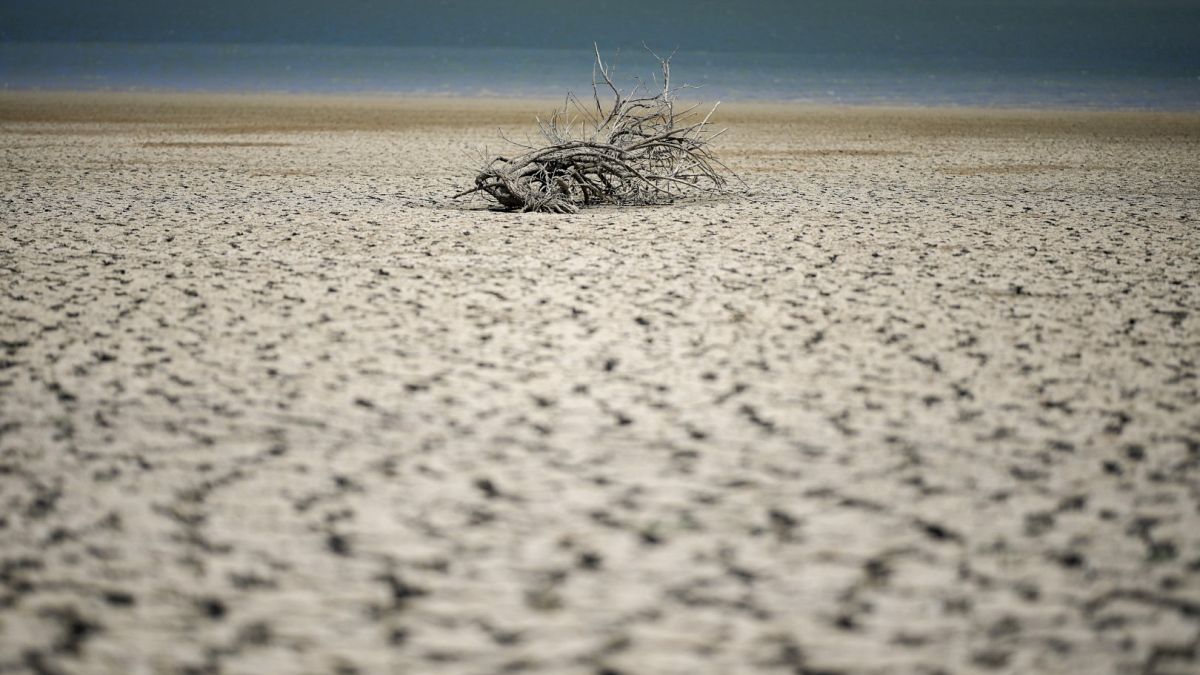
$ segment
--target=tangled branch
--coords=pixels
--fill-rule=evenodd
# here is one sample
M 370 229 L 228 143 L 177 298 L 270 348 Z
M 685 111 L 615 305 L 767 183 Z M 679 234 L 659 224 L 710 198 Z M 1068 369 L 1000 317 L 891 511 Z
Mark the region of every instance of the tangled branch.
M 641 83 L 626 95 L 615 85 L 610 68 L 603 62 L 597 46 L 592 81 L 592 102 L 586 105 L 570 93 L 565 104 L 546 121 L 538 120 L 539 131 L 548 144 L 514 157 L 495 157 L 477 172 L 474 187 L 454 196 L 459 197 L 478 192 L 485 193 L 506 209 L 525 212 L 575 213 L 582 206 L 605 204 L 664 204 L 686 194 L 719 194 L 726 190 L 728 169 L 710 152 L 709 142 L 724 132 L 710 132 L 709 121 L 717 106 L 696 122 L 695 106 L 677 112 L 675 93 L 670 80 L 670 56 L 660 59 L 663 85 L 658 93 L 641 95 Z M 602 101 L 602 97 L 613 97 L 607 107 Z

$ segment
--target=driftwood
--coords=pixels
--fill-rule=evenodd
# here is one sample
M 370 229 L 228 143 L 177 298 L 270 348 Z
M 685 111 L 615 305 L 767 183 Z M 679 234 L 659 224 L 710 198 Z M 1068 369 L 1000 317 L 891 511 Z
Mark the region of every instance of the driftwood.
M 664 204 L 687 194 L 717 194 L 726 191 L 728 169 L 713 156 L 708 143 L 724 131 L 712 133 L 708 123 L 716 104 L 698 121 L 694 106 L 677 113 L 675 93 L 670 80 L 670 58 L 658 58 L 662 74 L 661 90 L 652 95 L 643 92 L 641 83 L 627 95 L 618 88 L 597 47 L 592 82 L 593 101 L 586 105 L 570 93 L 565 104 L 546 121 L 538 120 L 539 131 L 547 143 L 544 147 L 522 146 L 528 151 L 513 157 L 495 157 L 477 172 L 474 187 L 454 197 L 483 192 L 509 211 L 574 213 L 582 206 L 606 204 Z M 606 100 L 611 93 L 612 102 L 606 106 L 601 100 L 602 92 Z

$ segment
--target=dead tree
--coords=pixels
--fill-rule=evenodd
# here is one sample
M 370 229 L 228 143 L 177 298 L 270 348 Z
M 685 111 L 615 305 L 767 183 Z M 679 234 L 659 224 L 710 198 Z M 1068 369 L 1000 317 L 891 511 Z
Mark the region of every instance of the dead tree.
M 455 196 L 460 197 L 477 192 L 485 193 L 509 211 L 574 213 L 582 206 L 668 203 L 681 196 L 725 193 L 728 169 L 711 153 L 708 143 L 725 130 L 713 133 L 708 125 L 716 104 L 698 121 L 695 105 L 677 113 L 675 93 L 670 81 L 670 58 L 658 58 L 662 74 L 661 90 L 651 96 L 640 83 L 627 95 L 614 84 L 612 73 L 597 49 L 592 81 L 593 101 L 587 105 L 569 93 L 565 104 L 546 121 L 538 120 L 539 131 L 547 144 L 542 147 L 524 146 L 528 151 L 513 157 L 495 157 L 477 172 L 474 187 Z M 602 95 L 613 99 L 606 107 Z

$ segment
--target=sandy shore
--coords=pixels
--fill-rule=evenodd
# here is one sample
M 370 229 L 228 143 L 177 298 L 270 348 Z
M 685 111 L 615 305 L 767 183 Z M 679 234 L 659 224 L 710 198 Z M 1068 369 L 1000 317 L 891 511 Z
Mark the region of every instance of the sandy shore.
M 1 93 L 0 106 L 0 672 L 73 673 L 1034 673 L 1190 673 L 1200 662 L 1200 115 L 833 109 L 773 105 L 727 107 L 720 153 L 748 182 L 747 198 L 559 216 L 494 213 L 447 197 L 468 184 L 478 148 L 502 149 L 497 130 L 522 139 L 543 103 L 504 101 Z

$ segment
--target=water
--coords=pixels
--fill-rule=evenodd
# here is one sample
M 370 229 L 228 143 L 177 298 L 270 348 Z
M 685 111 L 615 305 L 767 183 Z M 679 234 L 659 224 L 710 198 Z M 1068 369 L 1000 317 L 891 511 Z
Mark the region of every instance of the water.
M 0 87 L 11 89 L 153 90 L 455 95 L 474 96 L 559 96 L 568 90 L 590 94 L 592 55 L 588 50 L 427 47 L 366 47 L 311 45 L 60 43 L 0 43 Z M 1200 71 L 1189 65 L 1160 64 L 1136 67 L 1106 64 L 1101 67 L 1017 58 L 942 59 L 912 56 L 871 59 L 825 54 L 764 54 L 729 52 L 679 52 L 673 59 L 673 81 L 701 86 L 693 95 L 706 101 L 781 100 L 820 103 L 884 105 L 935 105 L 1099 109 L 1200 110 Z M 613 58 L 623 85 L 636 75 L 648 77 L 655 73 L 655 61 L 643 52 L 626 52 Z

